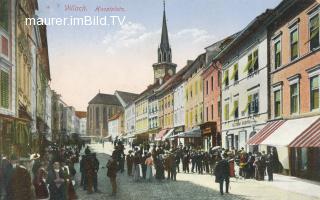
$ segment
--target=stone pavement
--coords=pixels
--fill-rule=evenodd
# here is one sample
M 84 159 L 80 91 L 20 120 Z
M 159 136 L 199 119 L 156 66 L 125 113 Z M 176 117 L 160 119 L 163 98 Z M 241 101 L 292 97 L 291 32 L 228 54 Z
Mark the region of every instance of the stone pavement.
M 100 166 L 98 182 L 100 193 L 96 193 L 89 195 L 80 188 L 77 188 L 77 193 L 80 199 L 90 199 L 97 200 L 108 199 L 131 200 L 162 200 L 166 199 L 183 200 L 203 200 L 212 199 L 241 200 L 259 199 L 270 200 L 290 200 L 313 200 L 320 199 L 320 185 L 312 182 L 304 182 L 298 179 L 291 179 L 294 177 L 287 177 L 279 175 L 275 175 L 275 181 L 273 182 L 249 180 L 239 180 L 231 179 L 230 188 L 230 194 L 220 195 L 217 183 L 214 182 L 214 177 L 210 175 L 203 175 L 178 173 L 176 182 L 164 180 L 160 182 L 156 180 L 150 182 L 146 182 L 142 180 L 139 182 L 135 182 L 124 173 L 117 176 L 118 189 L 118 193 L 116 197 L 110 197 L 111 189 L 110 183 L 106 173 L 107 170 L 105 166 L 114 147 L 109 143 L 105 143 L 104 149 L 101 144 L 94 144 L 89 147 L 96 152 L 100 162 Z

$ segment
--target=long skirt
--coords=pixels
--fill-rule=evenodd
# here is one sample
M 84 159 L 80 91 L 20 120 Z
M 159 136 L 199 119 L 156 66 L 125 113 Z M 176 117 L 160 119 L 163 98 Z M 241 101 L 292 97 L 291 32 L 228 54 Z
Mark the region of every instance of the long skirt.
M 140 165 L 134 165 L 134 174 L 133 179 L 134 181 L 138 181 L 140 178 Z
M 153 176 L 152 171 L 152 166 L 147 166 L 146 175 L 146 180 L 151 180 Z

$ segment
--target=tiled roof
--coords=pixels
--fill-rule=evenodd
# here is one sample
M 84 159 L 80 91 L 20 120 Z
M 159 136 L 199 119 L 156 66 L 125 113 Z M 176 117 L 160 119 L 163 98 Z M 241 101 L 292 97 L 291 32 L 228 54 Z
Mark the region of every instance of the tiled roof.
M 121 105 L 118 99 L 115 95 L 99 93 L 88 103 L 91 104 L 98 104 L 113 105 L 117 105 L 121 106 Z
M 119 112 L 117 113 L 107 120 L 110 121 L 111 121 L 119 118 L 122 114 L 122 112 Z
M 87 113 L 83 111 L 76 111 L 75 114 L 78 118 L 86 118 Z

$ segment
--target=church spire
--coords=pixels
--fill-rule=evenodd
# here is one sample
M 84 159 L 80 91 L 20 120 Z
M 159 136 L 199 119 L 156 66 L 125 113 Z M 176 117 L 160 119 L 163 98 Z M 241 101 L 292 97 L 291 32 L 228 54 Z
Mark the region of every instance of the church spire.
M 167 62 L 171 63 L 171 49 L 169 44 L 169 40 L 167 26 L 166 20 L 165 5 L 165 0 L 163 2 L 163 15 L 162 30 L 161 37 L 160 48 L 158 48 L 158 62 Z

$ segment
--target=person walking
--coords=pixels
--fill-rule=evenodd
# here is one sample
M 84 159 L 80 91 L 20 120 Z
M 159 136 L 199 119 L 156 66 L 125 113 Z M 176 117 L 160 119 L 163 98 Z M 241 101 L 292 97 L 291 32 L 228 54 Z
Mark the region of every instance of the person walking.
M 57 161 L 56 160 L 53 164 L 53 168 L 48 173 L 48 178 L 47 182 L 49 185 L 50 196 L 50 200 L 66 200 L 67 198 L 66 190 L 66 186 L 64 178 L 63 171 L 60 166 L 60 163 Z
M 153 163 L 153 159 L 150 152 L 149 154 L 148 152 L 147 157 L 147 159 L 145 161 L 146 167 L 147 165 L 146 176 L 146 180 L 149 181 L 152 179 L 153 175 L 152 171 Z
M 167 170 L 170 170 L 171 180 L 177 181 L 176 180 L 177 168 L 176 157 L 175 159 L 176 155 L 173 155 L 169 157 L 171 160 L 171 162 L 170 169 Z
M 109 177 L 112 188 L 112 192 L 111 196 L 115 196 L 117 192 L 117 185 L 116 181 L 117 169 L 118 168 L 116 159 L 113 155 L 109 161 L 108 160 L 107 167 L 107 176 Z
M 146 175 L 147 167 L 145 163 L 146 159 L 147 159 L 147 152 L 144 152 L 144 154 L 141 159 L 142 174 L 143 179 L 146 179 Z
M 215 172 L 216 180 L 215 180 L 218 184 L 219 182 L 220 194 L 223 195 L 223 183 L 226 182 L 226 193 L 229 193 L 229 173 L 230 171 L 229 164 L 226 158 L 228 156 L 224 154 L 223 157 L 223 159 L 218 162 L 215 168 Z

